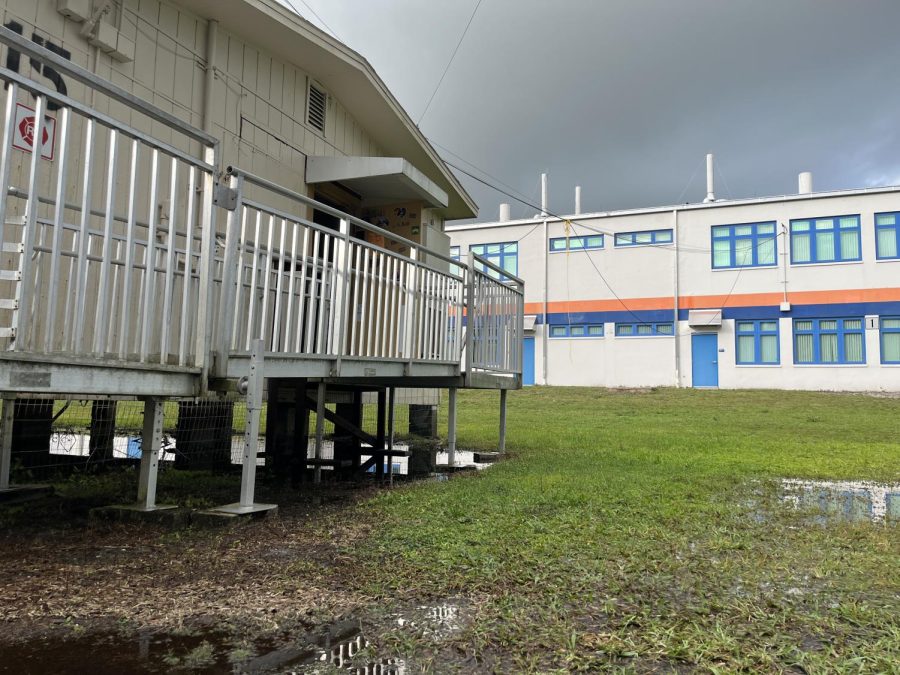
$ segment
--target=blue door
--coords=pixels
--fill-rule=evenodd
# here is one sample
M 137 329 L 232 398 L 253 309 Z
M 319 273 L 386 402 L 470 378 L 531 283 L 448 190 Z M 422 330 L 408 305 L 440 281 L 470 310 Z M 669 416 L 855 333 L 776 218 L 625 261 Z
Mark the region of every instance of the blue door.
M 535 385 L 535 337 L 524 337 L 523 360 L 523 385 Z
M 718 333 L 699 333 L 692 335 L 691 343 L 692 347 L 692 387 L 718 387 Z

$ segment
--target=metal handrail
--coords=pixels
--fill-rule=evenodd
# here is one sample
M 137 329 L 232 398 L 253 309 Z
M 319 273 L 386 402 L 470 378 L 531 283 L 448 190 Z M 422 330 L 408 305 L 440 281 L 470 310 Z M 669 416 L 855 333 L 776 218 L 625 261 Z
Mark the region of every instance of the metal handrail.
M 226 175 L 241 177 L 246 181 L 288 198 L 293 199 L 319 210 L 354 224 L 369 231 L 447 262 L 458 267 L 458 262 L 449 256 L 430 249 L 418 243 L 372 224 L 360 218 L 351 215 L 300 193 L 291 190 L 266 179 L 233 166 L 228 166 L 225 171 Z M 420 265 L 427 266 L 427 264 L 420 261 Z
M 99 77 L 90 71 L 35 43 L 5 27 L 0 27 L 0 42 L 31 58 L 52 66 L 56 70 L 131 108 L 137 109 L 145 115 L 179 131 L 185 135 L 208 146 L 218 146 L 219 142 L 214 136 L 196 128 L 172 114 L 136 96 L 125 89 Z M 59 98 L 58 92 L 50 98 Z M 1 76 L 8 77 L 7 72 Z
M 520 278 L 510 273 L 489 260 L 471 251 L 470 255 L 472 255 L 475 260 L 486 267 L 502 275 L 517 285 L 517 290 L 524 288 L 524 281 Z M 475 267 L 474 272 L 487 276 L 490 276 Z

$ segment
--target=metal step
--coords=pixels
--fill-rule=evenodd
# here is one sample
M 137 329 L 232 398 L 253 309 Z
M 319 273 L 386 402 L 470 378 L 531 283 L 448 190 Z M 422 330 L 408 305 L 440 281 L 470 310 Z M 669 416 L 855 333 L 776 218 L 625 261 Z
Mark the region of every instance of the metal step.
M 14 338 L 16 332 L 15 328 L 0 328 L 0 338 Z
M 17 270 L 0 270 L 0 281 L 12 281 L 17 282 L 21 280 L 21 273 Z
M 0 310 L 14 310 L 18 309 L 18 302 L 14 299 L 0 299 Z
M 18 254 L 22 253 L 24 249 L 22 243 L 8 242 L 4 242 L 1 249 L 3 253 L 9 253 Z

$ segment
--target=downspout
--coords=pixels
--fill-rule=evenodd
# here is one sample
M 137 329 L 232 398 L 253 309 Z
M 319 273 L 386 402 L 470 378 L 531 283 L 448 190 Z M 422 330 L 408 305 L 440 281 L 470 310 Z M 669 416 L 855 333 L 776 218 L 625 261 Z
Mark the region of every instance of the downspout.
M 673 326 L 673 330 L 675 342 L 674 346 L 675 374 L 675 388 L 681 388 L 681 348 L 679 332 L 679 244 L 678 221 L 678 210 L 673 208 L 673 230 L 675 250 L 673 292 L 674 319 Z
M 202 121 L 202 127 L 205 132 L 212 134 L 213 130 L 213 125 L 212 121 L 215 74 L 215 58 L 217 50 L 217 32 L 218 22 L 210 18 L 207 25 L 206 54 L 206 69 L 204 81 L 204 103 Z
M 543 381 L 544 385 L 548 385 L 548 338 L 549 334 L 548 301 L 549 269 L 549 251 L 548 222 L 546 217 L 543 222 L 544 236 L 543 246 L 544 250 L 543 318 L 542 347 L 542 359 Z

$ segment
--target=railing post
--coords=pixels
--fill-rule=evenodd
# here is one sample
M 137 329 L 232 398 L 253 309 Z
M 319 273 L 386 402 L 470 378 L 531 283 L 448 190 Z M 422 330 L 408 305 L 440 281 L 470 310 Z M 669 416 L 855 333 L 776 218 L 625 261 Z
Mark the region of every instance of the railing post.
M 474 261 L 474 256 L 470 253 L 468 264 L 468 270 L 466 284 L 467 288 L 466 293 L 466 306 L 465 311 L 466 329 L 465 333 L 466 355 L 465 374 L 467 385 L 469 382 L 474 362 L 474 332 L 475 314 L 476 310 L 475 305 L 475 281 L 476 275 Z M 455 394 L 452 400 L 455 400 Z
M 348 319 L 354 309 L 349 299 L 349 289 L 351 258 L 350 253 L 350 234 L 349 221 L 342 219 L 339 228 L 341 238 L 336 241 L 337 249 L 335 257 L 335 269 L 341 270 L 341 276 L 340 283 L 336 285 L 333 316 L 339 316 L 338 332 L 333 337 L 331 348 L 336 354 L 335 364 L 331 374 L 336 377 L 340 375 L 341 361 L 346 349 L 346 336 Z
M 410 252 L 411 263 L 408 268 L 407 273 L 407 301 L 405 321 L 405 356 L 408 362 L 408 369 L 411 369 L 415 342 L 416 323 L 417 311 L 416 313 L 417 297 L 418 271 L 418 254 L 417 249 L 412 248 Z
M 213 263 L 216 253 L 216 211 L 213 207 L 213 195 L 216 185 L 215 177 L 211 171 L 203 173 L 203 202 L 200 207 L 200 283 L 198 295 L 197 320 L 197 346 L 195 350 L 195 363 L 201 370 L 200 382 L 205 394 L 207 388 L 212 348 L 212 319 Z M 215 168 L 217 160 L 217 146 L 207 146 L 203 152 L 203 160 Z M 190 271 L 190 264 L 185 268 Z
M 324 439 L 324 422 L 326 391 L 326 383 L 322 379 L 318 384 L 317 388 L 316 411 L 315 441 L 314 454 L 315 461 L 314 472 L 314 483 L 321 483 L 321 464 Z
M 516 319 L 517 335 L 516 341 L 517 349 L 517 369 L 521 387 L 522 383 L 524 368 L 523 360 L 524 356 L 524 284 L 518 284 L 519 291 L 517 303 L 517 315 Z
M 239 250 L 240 244 L 239 230 L 242 218 L 243 176 L 230 176 L 229 188 L 236 193 L 235 209 L 229 211 L 227 218 L 225 246 L 223 259 L 222 278 L 220 293 L 216 343 L 213 347 L 215 354 L 215 375 L 224 376 L 226 372 L 228 355 L 232 345 L 233 318 L 237 285 L 241 283 L 240 274 L 241 257 L 243 252 Z M 212 279 L 208 277 L 210 292 Z M 203 282 L 201 277 L 201 289 L 203 289 Z
M 36 290 L 32 283 L 32 258 L 38 225 L 37 216 L 39 205 L 39 186 L 42 151 L 35 140 L 36 147 L 32 150 L 28 182 L 28 194 L 22 240 L 16 298 L 17 307 L 13 315 L 12 325 L 15 351 L 25 350 L 29 339 L 29 331 L 32 326 L 32 310 L 33 296 Z M 37 122 L 33 138 L 41 139 L 45 124 L 46 98 L 38 95 L 35 105 L 34 118 Z M 7 186 L 1 186 L 5 190 Z

